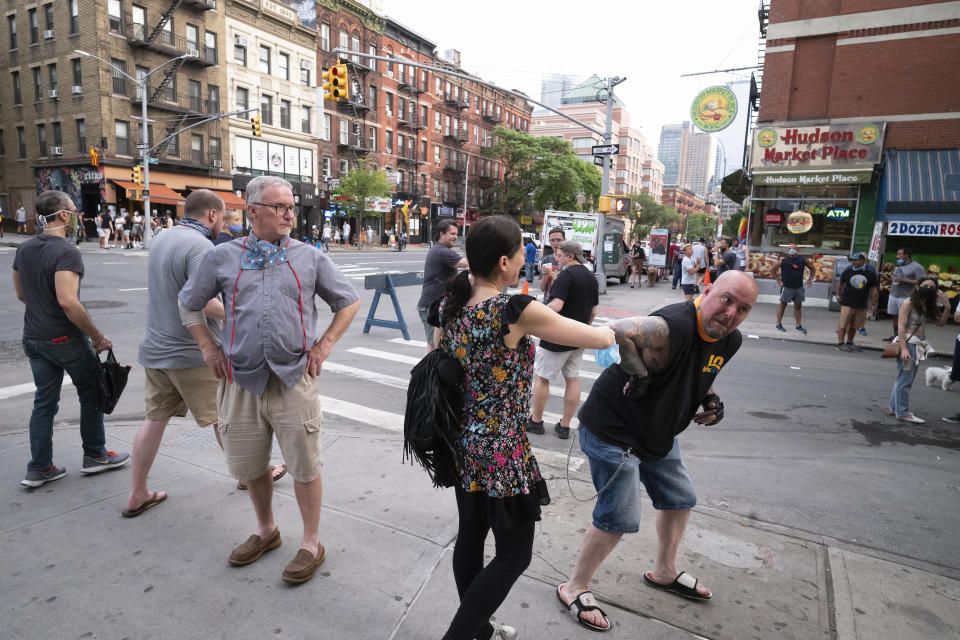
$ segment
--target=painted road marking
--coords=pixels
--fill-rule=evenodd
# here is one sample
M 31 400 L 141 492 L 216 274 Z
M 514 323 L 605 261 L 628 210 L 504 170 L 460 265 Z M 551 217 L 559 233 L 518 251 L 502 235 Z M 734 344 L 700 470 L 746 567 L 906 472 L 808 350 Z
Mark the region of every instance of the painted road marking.
M 10 398 L 34 393 L 36 389 L 35 384 L 31 382 L 2 388 L 0 388 L 0 400 L 4 400 Z M 63 385 L 72 385 L 73 383 L 69 375 L 64 374 L 63 381 Z
M 145 291 L 149 288 L 145 287 L 141 287 L 137 288 L 130 288 L 118 289 L 119 292 L 138 291 Z

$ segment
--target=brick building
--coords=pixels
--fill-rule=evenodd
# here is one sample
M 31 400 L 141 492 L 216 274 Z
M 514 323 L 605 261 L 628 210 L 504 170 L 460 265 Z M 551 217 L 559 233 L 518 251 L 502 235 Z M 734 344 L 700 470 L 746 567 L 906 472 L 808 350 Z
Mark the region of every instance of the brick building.
M 223 54 L 223 17 L 216 0 L 146 1 L 134 5 L 124 0 L 69 0 L 61 2 L 10 5 L 5 33 L 9 67 L 0 77 L 0 102 L 5 106 L 0 117 L 0 202 L 7 213 L 21 204 L 31 213 L 37 190 L 52 188 L 68 191 L 80 210 L 91 216 L 102 206 L 141 208 L 140 192 L 129 183 L 132 166 L 139 163 L 141 97 L 136 84 L 95 59 L 74 52 L 80 50 L 107 61 L 134 78 L 149 74 L 147 97 L 150 141 L 159 142 L 171 131 L 220 111 L 220 88 L 226 85 L 225 67 L 219 63 Z M 231 188 L 230 174 L 223 166 L 223 129 L 221 123 L 210 123 L 171 139 L 153 154 L 160 161 L 151 167 L 152 209 L 175 214 L 188 187 Z M 183 54 L 192 55 L 162 67 L 164 63 Z
M 824 266 L 855 251 L 870 251 L 876 222 L 884 222 L 890 248 L 909 242 L 921 264 L 960 265 L 960 106 L 960 70 L 947 62 L 960 56 L 960 15 L 955 2 L 888 0 L 811 3 L 800 0 L 774 0 L 761 9 L 761 32 L 765 37 L 762 86 L 757 127 L 753 133 L 750 166 L 752 185 L 749 240 L 752 256 L 775 252 L 795 241 Z M 826 297 L 832 265 L 813 292 Z M 871 259 L 882 258 L 882 248 Z
M 694 213 L 703 213 L 707 212 L 704 199 L 699 196 L 692 190 L 688 188 L 676 185 L 667 185 L 663 187 L 663 192 L 661 204 L 665 206 L 671 207 L 684 216 Z

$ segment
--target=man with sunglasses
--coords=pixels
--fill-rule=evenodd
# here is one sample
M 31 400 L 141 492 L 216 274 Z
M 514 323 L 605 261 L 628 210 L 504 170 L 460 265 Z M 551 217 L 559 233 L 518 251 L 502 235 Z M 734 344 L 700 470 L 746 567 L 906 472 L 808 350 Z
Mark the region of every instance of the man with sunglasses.
M 122 466 L 129 462 L 129 454 L 106 450 L 103 415 L 98 408 L 97 374 L 100 365 L 97 352 L 112 349 L 112 343 L 94 324 L 78 297 L 79 284 L 85 272 L 80 252 L 65 236 L 75 233 L 78 223 L 76 206 L 67 193 L 51 190 L 41 193 L 36 201 L 37 218 L 48 221 L 41 234 L 29 239 L 18 248 L 13 263 L 13 281 L 17 298 L 26 305 L 22 345 L 29 360 L 36 390 L 29 426 L 31 457 L 22 485 L 34 488 L 66 476 L 66 468 L 53 465 L 53 421 L 58 409 L 64 373 L 69 375 L 76 389 L 80 404 L 80 433 L 83 449 L 81 473 L 91 474 Z
M 298 552 L 282 573 L 283 580 L 294 584 L 308 581 L 326 556 L 318 532 L 322 498 L 321 470 L 321 425 L 318 376 L 334 345 L 348 328 L 361 303 L 354 288 L 326 254 L 290 237 L 297 213 L 290 183 L 276 176 L 258 176 L 247 185 L 247 217 L 251 226 L 249 235 L 218 246 L 207 252 L 179 295 L 180 317 L 199 345 L 205 361 L 220 382 L 218 393 L 219 428 L 230 473 L 247 486 L 258 522 L 256 532 L 230 554 L 229 564 L 245 567 L 282 543 L 272 512 L 273 485 L 269 466 L 274 434 L 294 484 L 304 530 Z M 216 294 L 224 295 L 225 318 L 219 347 L 204 319 L 203 308 Z M 334 316 L 323 335 L 316 336 L 318 294 L 330 308 Z

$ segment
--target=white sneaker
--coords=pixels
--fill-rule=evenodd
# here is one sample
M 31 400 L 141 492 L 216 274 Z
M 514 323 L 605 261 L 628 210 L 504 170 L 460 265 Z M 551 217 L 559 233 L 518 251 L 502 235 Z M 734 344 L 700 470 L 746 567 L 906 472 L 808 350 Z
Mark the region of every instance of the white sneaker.
M 518 640 L 518 632 L 515 628 L 505 625 L 499 624 L 495 626 L 491 640 Z
M 925 420 L 917 417 L 912 414 L 907 414 L 896 418 L 901 421 L 919 424 L 925 423 Z

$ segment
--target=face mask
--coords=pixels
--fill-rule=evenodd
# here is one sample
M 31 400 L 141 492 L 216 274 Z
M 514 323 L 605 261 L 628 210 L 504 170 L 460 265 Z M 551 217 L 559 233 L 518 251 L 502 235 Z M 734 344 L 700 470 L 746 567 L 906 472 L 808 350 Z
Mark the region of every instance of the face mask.
M 896 259 L 896 263 L 899 267 L 899 265 L 903 265 L 905 262 L 905 260 L 901 258 Z
M 228 225 L 228 229 L 231 233 L 236 235 L 241 233 L 242 229 L 242 225 Z
M 76 212 L 71 212 L 71 215 L 67 224 L 53 227 L 48 226 L 45 230 L 54 230 L 62 228 L 67 228 L 67 235 L 71 235 L 75 234 L 78 226 L 78 216 Z M 45 218 L 49 218 L 59 214 L 60 211 L 41 217 Z
M 787 251 L 788 255 L 792 256 L 796 256 L 798 252 L 797 249 L 794 249 L 792 248 Z
M 854 271 L 862 271 L 864 268 L 864 266 L 856 267 L 858 266 L 854 266 L 852 267 Z

